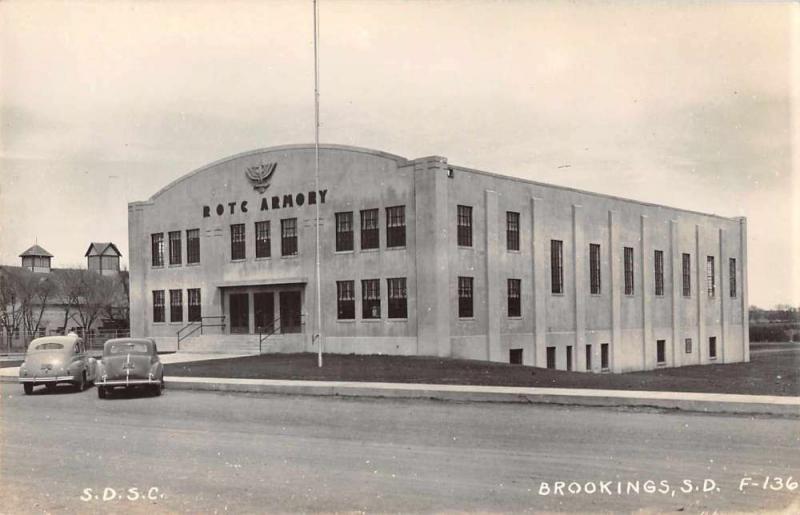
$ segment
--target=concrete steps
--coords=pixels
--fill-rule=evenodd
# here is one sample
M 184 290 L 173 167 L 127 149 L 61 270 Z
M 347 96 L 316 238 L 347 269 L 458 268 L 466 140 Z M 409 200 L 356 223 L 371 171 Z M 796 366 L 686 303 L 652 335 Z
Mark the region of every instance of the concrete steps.
M 226 354 L 230 353 L 259 354 L 259 336 L 250 334 L 232 335 L 225 335 L 213 334 L 211 335 L 200 335 L 192 336 L 180 342 L 180 351 L 190 353 L 217 353 Z M 267 353 L 284 352 L 291 353 L 308 351 L 308 345 L 310 338 L 304 334 L 275 334 L 264 340 L 262 352 Z

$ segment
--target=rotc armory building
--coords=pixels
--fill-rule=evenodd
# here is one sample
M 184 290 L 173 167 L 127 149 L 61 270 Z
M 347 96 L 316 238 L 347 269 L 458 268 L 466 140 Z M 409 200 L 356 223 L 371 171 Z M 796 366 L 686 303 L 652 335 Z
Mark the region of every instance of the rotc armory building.
M 687 365 L 748 361 L 746 221 L 666 207 L 523 180 L 455 166 L 438 156 L 411 160 L 379 151 L 332 145 L 320 147 L 320 187 L 315 189 L 313 145 L 265 148 L 224 159 L 183 176 L 145 201 L 129 204 L 131 334 L 157 338 L 160 346 L 184 349 L 258 351 L 260 338 L 265 353 L 315 351 L 315 207 L 320 207 L 321 297 L 325 352 L 440 356 L 518 363 L 569 370 L 618 372 Z

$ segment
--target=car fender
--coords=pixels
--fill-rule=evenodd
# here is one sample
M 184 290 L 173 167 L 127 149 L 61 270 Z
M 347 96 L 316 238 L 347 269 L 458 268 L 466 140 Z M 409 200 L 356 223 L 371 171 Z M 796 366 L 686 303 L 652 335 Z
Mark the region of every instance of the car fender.
M 96 381 L 97 377 L 97 361 L 94 357 L 90 357 L 87 361 L 87 381 L 92 382 Z

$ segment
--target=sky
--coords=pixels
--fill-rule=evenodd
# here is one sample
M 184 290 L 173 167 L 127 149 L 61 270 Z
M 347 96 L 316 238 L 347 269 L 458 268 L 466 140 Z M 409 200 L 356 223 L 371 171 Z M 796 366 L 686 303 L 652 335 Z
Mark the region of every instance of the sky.
M 765 307 L 781 303 L 800 305 L 800 198 L 798 114 L 800 8 L 794 3 L 464 1 L 418 2 L 320 0 L 320 141 L 378 149 L 410 158 L 442 154 L 453 164 L 676 207 L 748 219 L 749 303 Z M 71 2 L 7 1 L 0 3 L 0 264 L 19 264 L 18 255 L 36 241 L 55 256 L 53 266 L 86 266 L 83 255 L 91 241 L 114 241 L 127 261 L 127 202 L 145 200 L 176 178 L 206 164 L 243 151 L 277 145 L 314 142 L 312 1 L 190 2 Z

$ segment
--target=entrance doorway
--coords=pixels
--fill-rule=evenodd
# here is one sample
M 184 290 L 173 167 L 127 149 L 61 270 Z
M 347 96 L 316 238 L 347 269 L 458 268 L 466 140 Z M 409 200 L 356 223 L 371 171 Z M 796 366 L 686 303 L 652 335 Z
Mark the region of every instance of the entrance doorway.
M 245 334 L 249 333 L 249 297 L 247 293 L 229 295 L 230 313 L 230 330 L 231 334 Z
M 301 332 L 301 295 L 299 291 L 283 291 L 279 292 L 280 324 L 281 333 L 297 333 Z
M 255 331 L 258 333 L 269 334 L 274 332 L 274 323 L 275 319 L 274 304 L 274 292 L 258 292 L 254 294 L 254 305 Z

